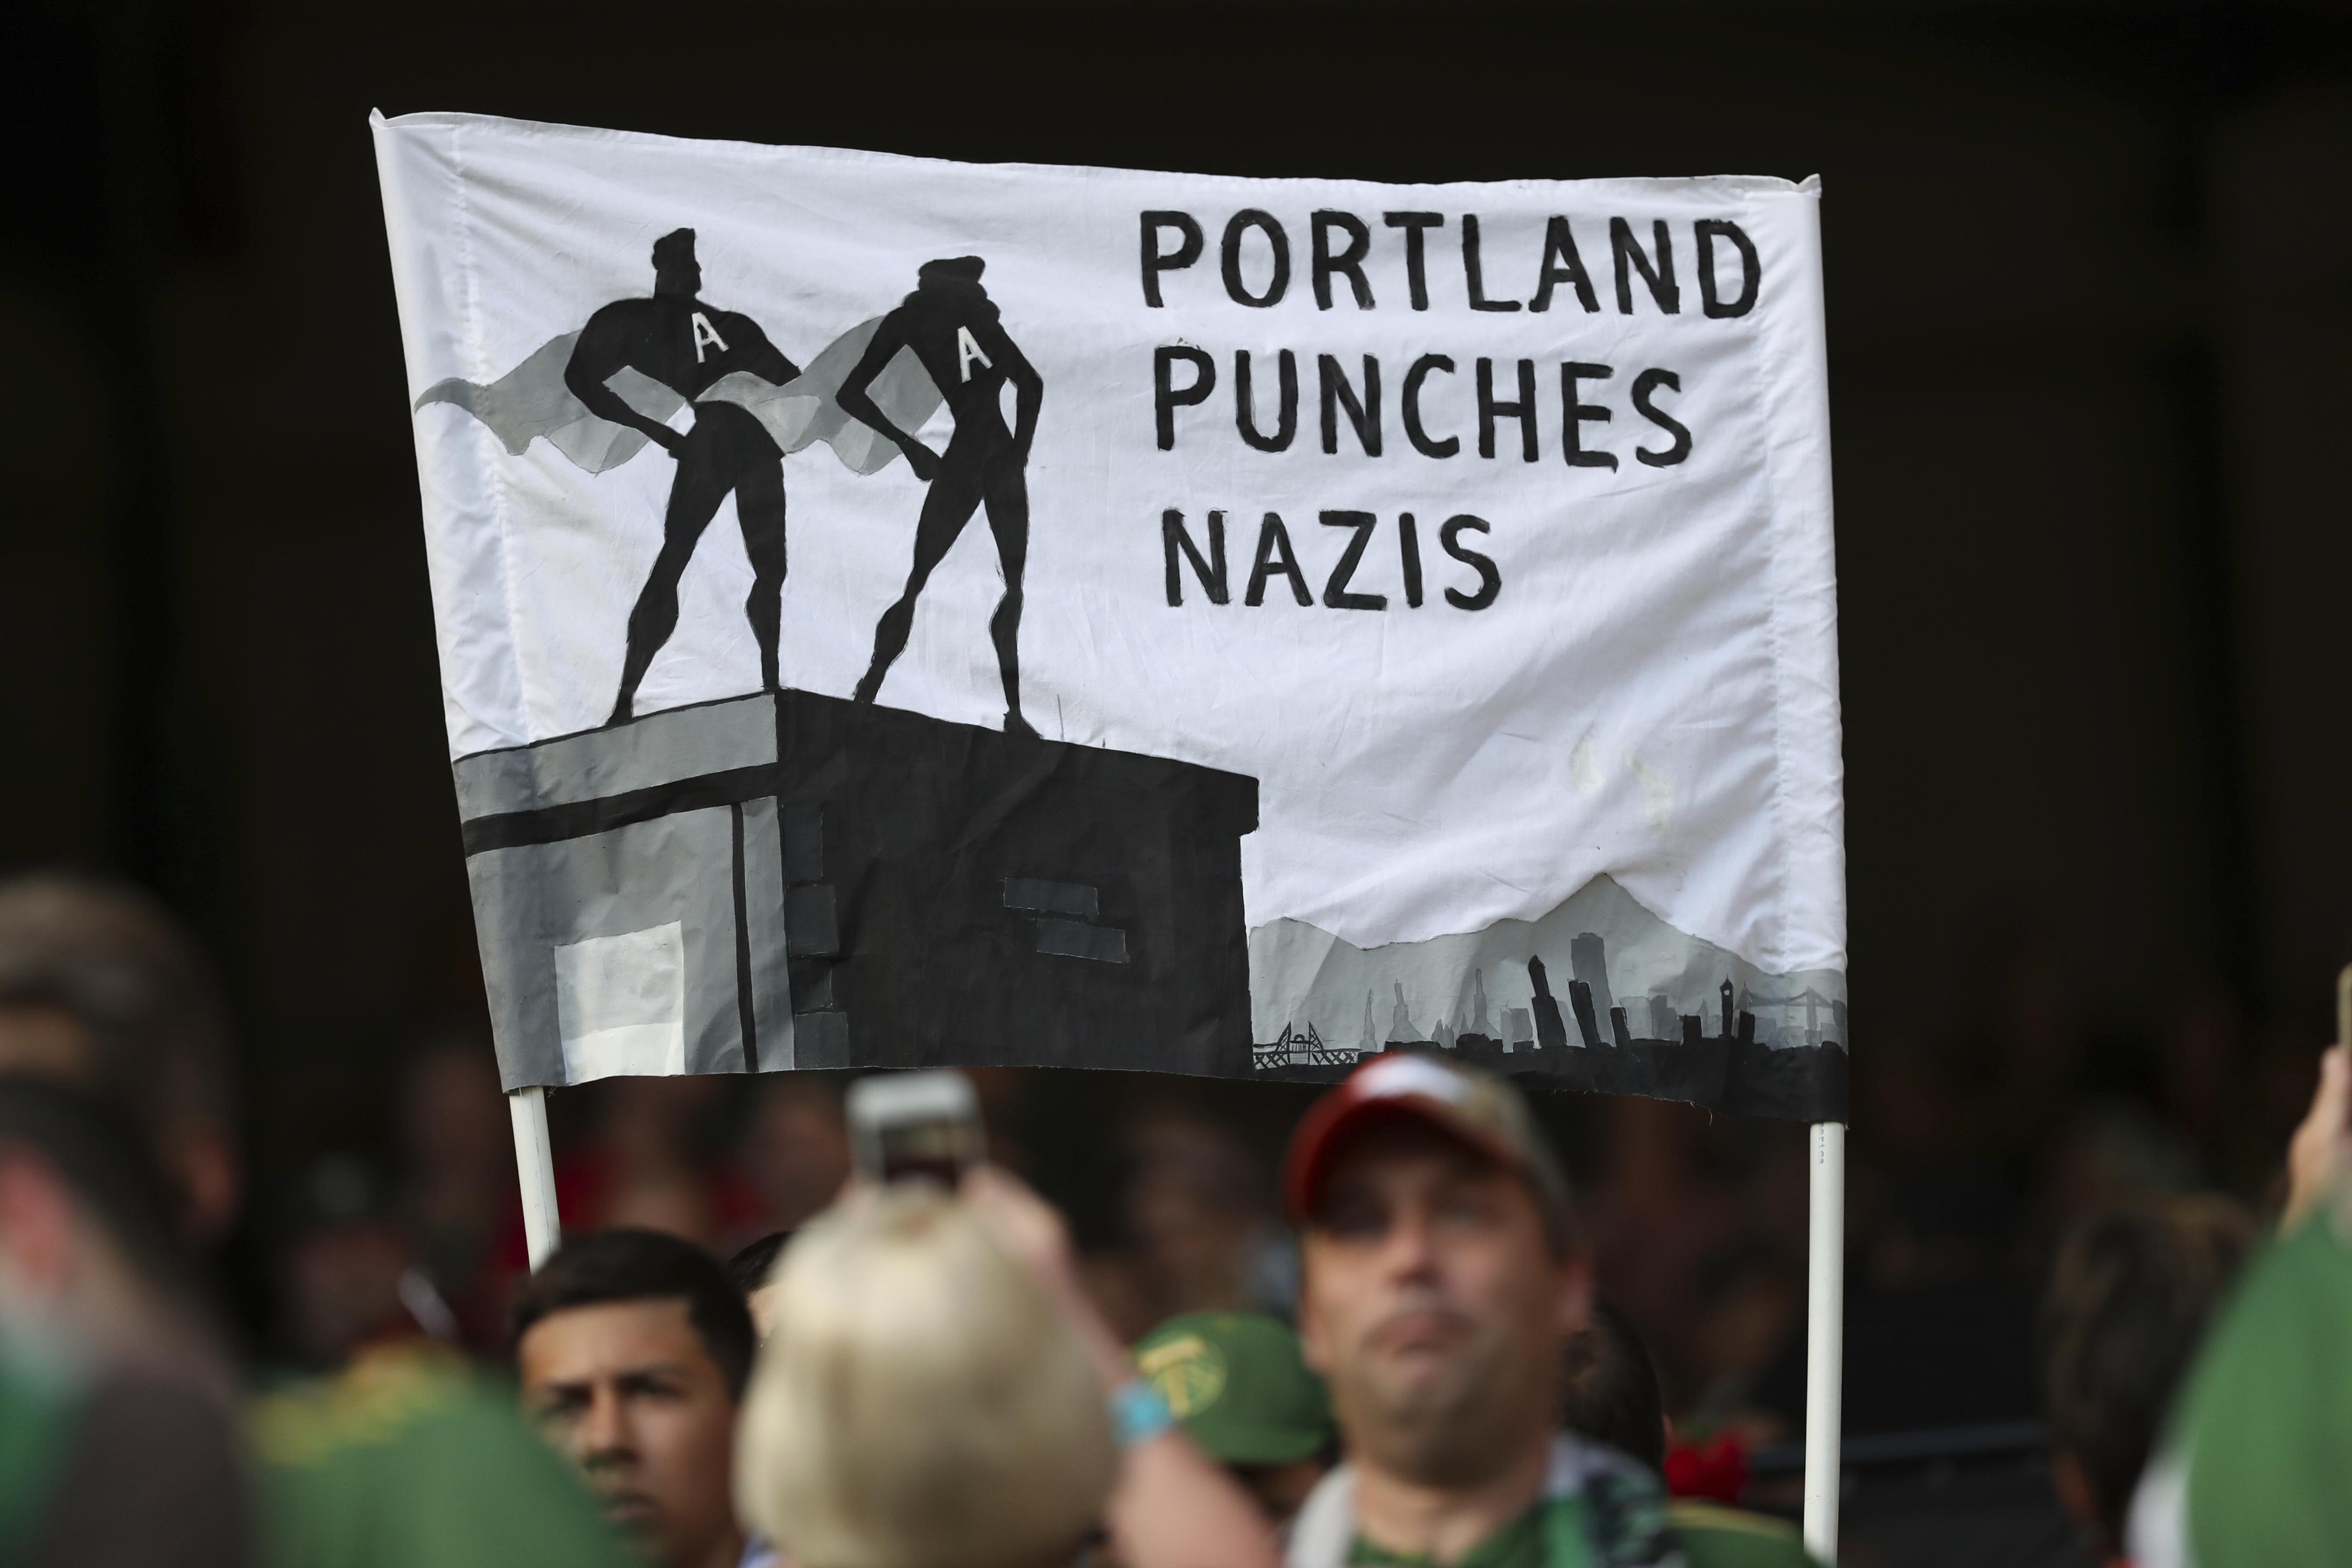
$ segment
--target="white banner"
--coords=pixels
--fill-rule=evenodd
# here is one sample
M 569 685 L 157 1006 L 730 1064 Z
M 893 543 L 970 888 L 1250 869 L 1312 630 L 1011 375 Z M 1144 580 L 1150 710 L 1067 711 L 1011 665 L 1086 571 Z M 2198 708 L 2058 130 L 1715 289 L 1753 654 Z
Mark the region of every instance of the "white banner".
M 1810 1116 L 1843 1099 L 1843 1075 L 1780 1053 L 1843 1043 L 1844 916 L 1833 566 L 1817 186 L 1750 177 L 1408 185 L 947 163 L 841 151 L 714 143 L 430 113 L 375 126 L 406 353 L 447 717 L 509 1081 L 814 1062 L 813 1016 L 843 1061 L 1046 1060 L 1220 1071 L 1311 1071 L 1391 1044 L 1427 1042 L 1576 1082 Z M 1034 1023 L 940 1002 L 869 1038 L 890 964 L 945 962 L 952 981 L 985 984 L 998 948 L 1052 958 L 1041 976 L 1150 971 L 1101 1037 L 1036 1044 Z M 952 920 L 887 893 L 892 828 L 863 823 L 910 745 L 976 773 L 921 809 L 936 849 L 983 891 Z M 1183 797 L 1229 774 L 1255 799 L 1118 819 L 1088 848 L 1089 805 L 1057 804 L 1067 851 L 988 811 L 1033 749 L 1083 799 Z M 1202 967 L 1183 921 L 1225 922 L 1222 893 L 1155 870 L 1155 842 L 1237 837 L 1240 930 L 1201 937 L 1248 966 L 1247 996 L 1153 990 Z M 644 839 L 700 812 L 738 888 L 700 915 L 683 883 L 646 906 L 638 865 L 703 852 Z M 587 943 L 667 964 L 617 1004 Z M 698 1005 L 698 943 L 730 951 L 729 996 Z M 1161 770 L 1089 783 L 1082 749 Z M 633 833 L 636 847 L 581 868 L 599 836 Z M 709 710 L 701 741 L 645 729 Z M 877 1001 L 863 1013 L 836 992 L 861 973 Z M 831 745 L 856 784 L 810 772 Z M 777 896 L 753 839 L 775 838 Z M 1759 1090 L 1755 1061 L 1796 1087 Z

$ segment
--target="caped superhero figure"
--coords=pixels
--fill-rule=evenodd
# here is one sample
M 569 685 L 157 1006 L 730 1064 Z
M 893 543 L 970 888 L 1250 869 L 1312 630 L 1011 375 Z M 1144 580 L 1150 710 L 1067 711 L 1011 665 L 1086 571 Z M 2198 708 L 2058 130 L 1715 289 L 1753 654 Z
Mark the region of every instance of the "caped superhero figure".
M 902 595 L 880 618 L 868 669 L 856 689 L 856 701 L 871 704 L 908 637 L 917 598 L 976 510 L 984 501 L 1006 589 L 990 624 L 1006 701 L 1005 732 L 1034 735 L 1020 709 L 1017 642 L 1028 531 L 1025 468 L 1042 399 L 1042 380 L 999 324 L 999 311 L 981 285 L 982 258 L 964 257 L 929 261 L 919 268 L 919 287 L 879 323 L 865 353 L 835 394 L 838 406 L 898 444 L 916 476 L 930 485 L 920 513 L 909 574 Z M 942 456 L 892 423 L 868 396 L 869 384 L 903 346 L 913 351 L 943 396 L 954 418 L 954 431 Z M 1015 388 L 1015 420 L 1008 432 L 1000 405 L 1000 391 L 1008 379 Z
M 760 647 L 762 690 L 778 689 L 781 601 L 786 569 L 786 508 L 780 448 L 754 415 L 735 403 L 695 401 L 723 376 L 742 370 L 779 385 L 801 374 L 749 317 L 704 304 L 693 228 L 680 228 L 657 239 L 651 249 L 656 276 L 653 297 L 619 300 L 597 310 L 580 334 L 565 370 L 565 384 L 578 400 L 603 418 L 639 430 L 677 460 L 660 552 L 628 618 L 624 668 L 610 723 L 630 720 L 638 684 L 678 621 L 677 588 L 699 538 L 730 489 L 736 496 L 738 515 L 755 580 L 745 610 Z M 605 384 L 625 366 L 670 388 L 695 407 L 695 424 L 683 434 L 637 411 Z

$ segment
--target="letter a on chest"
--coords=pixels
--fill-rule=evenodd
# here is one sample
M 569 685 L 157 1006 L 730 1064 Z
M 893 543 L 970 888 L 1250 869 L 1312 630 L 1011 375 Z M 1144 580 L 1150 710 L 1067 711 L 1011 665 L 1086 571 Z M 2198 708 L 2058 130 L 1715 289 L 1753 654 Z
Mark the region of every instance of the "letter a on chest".
M 695 311 L 691 319 L 697 364 L 704 363 L 706 347 L 714 347 L 724 353 L 729 346 L 717 331 L 706 315 L 700 311 Z
M 960 325 L 957 329 L 957 347 L 959 359 L 960 383 L 969 383 L 971 378 L 971 368 L 974 361 L 984 368 L 992 368 L 992 363 L 985 354 L 971 335 L 968 327 Z

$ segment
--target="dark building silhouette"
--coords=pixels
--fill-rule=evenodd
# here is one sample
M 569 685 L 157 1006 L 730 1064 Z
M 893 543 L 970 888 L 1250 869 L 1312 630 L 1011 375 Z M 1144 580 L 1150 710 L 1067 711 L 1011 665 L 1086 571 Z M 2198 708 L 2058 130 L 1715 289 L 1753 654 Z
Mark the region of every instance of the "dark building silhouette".
M 1546 970 L 1539 957 L 1531 957 L 1528 962 L 1530 978 L 1534 987 L 1533 1011 L 1537 1041 L 1539 1048 L 1553 1050 L 1565 1048 L 1567 1042 L 1564 1025 L 1558 1003 L 1549 990 Z
M 1573 979 L 1587 986 L 1591 992 L 1597 1017 L 1604 1017 L 1616 1005 L 1607 975 L 1605 945 L 1603 938 L 1597 933 L 1586 932 L 1574 936 L 1570 946 Z
M 1648 1000 L 1650 1037 L 1661 1040 L 1672 1040 L 1679 1037 L 1679 1026 L 1675 1010 L 1668 998 L 1663 995 L 1653 995 Z
M 1598 1048 L 1601 1042 L 1591 988 L 1580 981 L 1571 981 L 1569 987 L 1570 1006 L 1578 1025 L 1580 1042 L 1585 1049 Z

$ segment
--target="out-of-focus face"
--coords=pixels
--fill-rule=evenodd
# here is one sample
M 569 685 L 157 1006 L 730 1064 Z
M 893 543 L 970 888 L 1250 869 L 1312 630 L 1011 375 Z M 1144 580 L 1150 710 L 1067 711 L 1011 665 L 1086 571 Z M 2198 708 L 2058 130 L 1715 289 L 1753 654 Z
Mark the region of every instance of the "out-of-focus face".
M 227 1228 L 238 1203 L 239 1176 L 235 1149 L 222 1130 L 207 1122 L 178 1122 L 162 1132 L 149 1152 L 177 1189 L 190 1237 L 209 1242 Z M 30 1074 L 84 1092 L 102 1090 L 100 1047 L 87 1026 L 68 1009 L 44 1005 L 0 1005 L 0 1072 Z
M 1590 1268 L 1582 1256 L 1555 1257 L 1547 1243 L 1541 1209 L 1515 1173 L 1420 1123 L 1401 1122 L 1367 1131 L 1334 1159 L 1307 1231 L 1300 1326 L 1306 1357 L 1329 1384 L 1338 1420 L 1350 1450 L 1392 1475 L 1428 1486 L 1457 1487 L 1491 1479 L 1549 1436 L 1557 1401 L 1557 1370 L 1561 1342 L 1589 1320 Z
M 0 1005 L 0 1070 L 30 1075 L 86 1089 L 98 1075 L 98 1048 L 88 1030 L 75 1016 L 62 1008 L 46 1005 Z
M 655 1560 L 673 1568 L 734 1563 L 741 1543 L 730 1494 L 737 1405 L 723 1374 L 696 1333 L 683 1298 L 598 1303 L 553 1312 L 530 1327 L 518 1344 L 518 1368 L 525 1410 L 551 1441 L 578 1465 L 602 1497 L 611 1521 L 643 1542 Z

